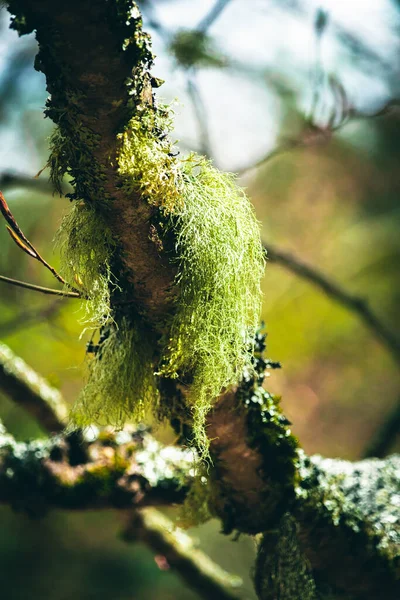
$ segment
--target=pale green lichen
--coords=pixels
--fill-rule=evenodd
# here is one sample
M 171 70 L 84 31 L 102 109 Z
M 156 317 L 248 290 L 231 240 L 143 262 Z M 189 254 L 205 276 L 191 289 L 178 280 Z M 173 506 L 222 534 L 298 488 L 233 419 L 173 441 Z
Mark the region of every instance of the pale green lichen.
M 259 226 L 252 207 L 243 190 L 236 185 L 234 176 L 220 172 L 205 158 L 192 156 L 182 164 L 181 181 L 182 205 L 171 213 L 167 229 L 172 231 L 175 238 L 176 263 L 178 268 L 176 280 L 179 290 L 176 311 L 171 321 L 160 373 L 168 377 L 190 376 L 187 398 L 193 409 L 195 438 L 201 448 L 207 448 L 207 439 L 204 427 L 205 417 L 216 398 L 224 388 L 239 382 L 245 368 L 252 370 L 251 359 L 255 331 L 258 325 L 262 299 L 260 281 L 264 271 L 264 256 L 260 238 Z
M 158 401 L 158 393 L 153 372 L 153 362 L 154 344 L 150 336 L 143 329 L 140 323 L 127 322 L 123 317 L 119 328 L 115 323 L 111 325 L 107 337 L 101 344 L 96 354 L 89 363 L 89 378 L 72 411 L 71 417 L 74 424 L 80 427 L 88 426 L 92 423 L 104 425 L 111 425 L 120 428 L 128 421 L 139 422 L 149 417 L 149 411 L 156 412 Z
M 87 297 L 84 307 L 85 311 L 84 322 L 89 326 L 96 328 L 101 326 L 112 320 L 110 301 L 110 292 L 116 283 L 112 278 L 110 263 L 116 245 L 105 218 L 100 212 L 89 205 L 82 202 L 75 202 L 70 212 L 63 219 L 56 240 L 60 248 L 61 258 L 61 271 L 66 280 L 81 290 Z
M 131 119 L 123 134 L 119 136 L 121 143 L 118 155 L 119 174 L 123 177 L 126 194 L 142 194 L 149 203 L 171 210 L 182 200 L 179 192 L 180 174 L 180 162 L 172 152 L 173 146 L 166 134 L 172 130 L 171 116 L 170 118 L 171 109 L 167 106 L 159 109 L 159 112 L 148 111 Z
M 127 321 L 113 332 L 112 338 L 92 362 L 88 383 L 82 393 L 75 419 L 80 422 L 100 417 L 105 422 L 122 424 L 123 418 L 131 419 L 143 412 L 134 407 L 155 402 L 154 370 L 163 377 L 178 378 L 186 388 L 185 398 L 192 411 L 195 444 L 206 454 L 208 443 L 205 427 L 206 416 L 221 391 L 239 382 L 245 369 L 252 370 L 251 358 L 255 331 L 258 325 L 261 306 L 260 281 L 264 271 L 264 254 L 260 239 L 259 226 L 250 202 L 231 174 L 222 173 L 203 157 L 191 155 L 186 160 L 173 155 L 171 142 L 165 135 L 171 128 L 168 109 L 135 114 L 120 138 L 118 165 L 125 193 L 139 195 L 157 208 L 156 223 L 161 240 L 168 240 L 168 255 L 177 271 L 175 282 L 178 292 L 175 308 L 165 325 L 166 333 L 160 343 L 158 364 L 153 363 L 154 351 L 143 354 L 143 342 L 147 338 L 146 327 L 138 316 L 134 321 Z M 110 288 L 113 284 L 109 262 L 116 246 L 104 214 L 87 203 L 78 203 L 63 223 L 62 230 L 67 233 L 62 248 L 64 274 L 80 283 L 89 296 L 94 323 L 101 327 L 113 317 L 110 307 Z M 120 350 L 116 353 L 107 349 L 115 346 Z

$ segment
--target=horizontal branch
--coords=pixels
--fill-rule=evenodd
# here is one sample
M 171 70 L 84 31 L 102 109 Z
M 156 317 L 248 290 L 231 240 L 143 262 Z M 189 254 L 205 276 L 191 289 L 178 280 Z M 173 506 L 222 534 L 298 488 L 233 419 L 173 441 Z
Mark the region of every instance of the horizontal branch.
M 62 297 L 67 298 L 84 299 L 81 293 L 71 291 L 63 290 L 58 290 L 37 285 L 0 275 L 0 281 L 8 284 L 27 289 L 48 295 L 53 295 Z
M 44 177 L 41 178 L 37 176 L 33 177 L 27 174 L 10 171 L 5 171 L 0 174 L 0 189 L 8 190 L 9 189 L 22 188 L 39 193 L 48 194 L 54 194 L 55 191 L 54 186 L 49 180 Z M 62 192 L 65 194 L 73 188 L 64 182 L 61 185 Z
M 175 570 L 189 587 L 198 593 L 200 597 L 212 600 L 236 600 L 240 597 L 238 590 L 242 583 L 240 578 L 225 571 L 200 549 L 196 548 L 194 542 L 185 532 L 178 528 L 164 515 L 154 508 L 145 508 L 133 512 L 127 527 L 123 533 L 123 540 L 130 542 L 141 541 L 160 557 L 161 568 Z
M 149 434 L 137 429 L 126 429 L 122 432 L 101 432 L 93 442 L 88 443 L 85 462 L 81 464 L 71 464 L 69 435 L 61 435 L 45 440 L 37 440 L 27 443 L 17 443 L 4 430 L 0 431 L 0 504 L 7 504 L 31 514 L 42 514 L 53 508 L 74 510 L 97 509 L 122 509 L 150 505 L 169 505 L 183 500 L 190 478 L 188 474 L 193 462 L 192 452 L 162 446 Z

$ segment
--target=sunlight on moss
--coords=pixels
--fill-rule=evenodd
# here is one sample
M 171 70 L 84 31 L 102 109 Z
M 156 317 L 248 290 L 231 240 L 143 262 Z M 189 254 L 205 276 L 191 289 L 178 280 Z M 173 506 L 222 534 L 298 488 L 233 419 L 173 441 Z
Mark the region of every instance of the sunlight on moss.
M 208 442 L 205 426 L 206 415 L 222 390 L 240 381 L 244 369 L 251 371 L 252 342 L 259 320 L 262 299 L 260 283 L 264 270 L 264 254 L 260 239 L 259 225 L 250 202 L 231 174 L 222 173 L 203 157 L 192 155 L 183 160 L 174 155 L 167 134 L 171 129 L 170 109 L 164 107 L 157 112 L 145 111 L 131 119 L 124 133 L 119 136 L 118 166 L 125 194 L 133 196 L 140 196 L 157 208 L 160 233 L 173 249 L 167 254 L 177 270 L 175 282 L 178 292 L 174 313 L 166 323 L 166 333 L 161 342 L 159 364 L 154 364 L 156 342 L 148 349 L 148 327 L 139 316 L 128 322 L 125 318 L 110 334 L 91 363 L 88 382 L 82 393 L 73 416 L 78 425 L 86 424 L 93 420 L 122 425 L 124 420 L 143 418 L 147 402 L 151 408 L 158 399 L 153 372 L 168 378 L 178 378 L 186 388 L 185 398 L 192 411 L 194 440 L 200 451 L 207 455 Z M 110 291 L 116 284 L 112 279 L 110 265 L 116 245 L 105 217 L 108 209 L 103 205 L 101 212 L 87 203 L 77 202 L 62 224 L 60 232 L 63 272 L 68 279 L 81 286 L 89 296 L 87 322 L 100 328 L 115 318 L 110 305 Z M 57 161 L 53 161 L 54 178 L 66 169 Z
M 143 113 L 140 118 L 136 117 L 131 119 L 123 134 L 119 136 L 121 144 L 118 156 L 119 173 L 123 178 L 126 194 L 141 193 L 149 203 L 172 210 L 180 199 L 178 191 L 179 179 L 179 168 L 180 162 L 173 153 L 173 145 L 166 134 L 172 130 L 172 126 L 169 107 L 163 107 L 158 113 L 150 112 Z M 162 140 L 160 135 L 163 131 Z

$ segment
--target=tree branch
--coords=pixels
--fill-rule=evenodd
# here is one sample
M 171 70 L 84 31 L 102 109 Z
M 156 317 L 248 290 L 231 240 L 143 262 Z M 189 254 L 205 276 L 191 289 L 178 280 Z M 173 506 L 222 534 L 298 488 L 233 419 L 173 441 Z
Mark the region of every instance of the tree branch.
M 356 315 L 370 330 L 373 334 L 386 348 L 389 351 L 396 363 L 400 363 L 400 340 L 392 330 L 385 326 L 369 307 L 367 302 L 364 298 L 352 295 L 315 268 L 308 265 L 296 257 L 269 244 L 264 245 L 270 261 L 281 265 L 292 272 L 316 286 L 328 296 Z
M 136 429 L 127 429 L 118 433 L 102 432 L 95 441 L 88 443 L 86 463 L 72 465 L 69 436 L 59 435 L 49 440 L 38 440 L 27 443 L 18 443 L 3 431 L 0 435 L 0 504 L 7 504 L 31 514 L 42 514 L 53 508 L 76 510 L 117 508 L 122 509 L 155 504 L 164 505 L 182 501 L 187 491 L 188 471 L 192 465 L 193 453 L 162 446 L 149 434 Z M 186 482 L 182 479 L 185 474 Z
M 164 515 L 154 508 L 145 508 L 133 512 L 127 526 L 122 535 L 123 539 L 128 542 L 143 541 L 158 557 L 158 562 L 161 568 L 175 570 L 190 588 L 197 592 L 201 598 L 213 600 L 237 600 L 241 596 L 238 592 L 242 583 L 241 579 L 225 571 L 203 552 L 196 547 L 192 539 L 184 532 L 178 528 Z
M 55 190 L 51 182 L 47 179 L 38 177 L 39 176 L 33 177 L 24 173 L 20 173 L 12 171 L 3 171 L 0 176 L 0 189 L 5 189 L 3 190 L 18 188 L 22 188 L 45 194 L 54 194 Z M 66 183 L 62 183 L 62 193 L 65 194 L 71 191 L 71 187 Z
M 60 432 L 64 430 L 67 420 L 68 410 L 60 392 L 52 387 L 20 358 L 15 355 L 5 344 L 0 343 L 0 388 L 2 392 L 11 397 L 11 399 L 22 407 L 35 418 L 40 425 L 48 432 Z
M 27 289 L 48 295 L 52 295 L 61 296 L 67 298 L 84 299 L 81 293 L 71 291 L 63 290 L 58 290 L 37 285 L 0 275 L 0 282 L 8 283 L 8 284 Z

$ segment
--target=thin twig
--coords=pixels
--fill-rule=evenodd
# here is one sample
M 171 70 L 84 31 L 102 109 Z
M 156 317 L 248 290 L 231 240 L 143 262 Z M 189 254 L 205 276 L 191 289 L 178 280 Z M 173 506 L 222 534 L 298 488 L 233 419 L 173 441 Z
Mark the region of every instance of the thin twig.
M 84 299 L 86 298 L 78 292 L 72 291 L 58 290 L 41 286 L 34 284 L 32 284 L 0 275 L 0 282 L 4 282 L 15 286 L 20 287 L 38 292 L 49 295 L 55 295 L 69 298 Z
M 370 330 L 374 335 L 387 349 L 398 364 L 400 363 L 400 339 L 392 330 L 385 326 L 369 307 L 367 302 L 364 298 L 357 296 L 351 294 L 314 267 L 309 266 L 298 258 L 269 244 L 264 244 L 269 260 L 282 265 L 287 269 L 321 289 L 325 294 L 355 314 Z
M 33 177 L 24 173 L 20 173 L 11 171 L 5 171 L 0 174 L 0 189 L 7 190 L 5 189 L 22 188 L 28 189 L 38 193 L 49 194 L 54 194 L 55 190 L 53 185 L 48 179 L 36 177 Z M 72 189 L 70 185 L 64 182 L 61 184 L 63 194 L 65 194 Z
M 392 99 L 381 108 L 373 113 L 367 114 L 358 112 L 350 103 L 342 85 L 331 76 L 329 80 L 332 91 L 336 96 L 338 101 L 339 111 L 332 113 L 326 125 L 318 125 L 313 120 L 314 116 L 306 120 L 306 126 L 302 131 L 298 138 L 293 138 L 285 139 L 277 146 L 268 152 L 255 162 L 232 170 L 241 176 L 253 170 L 266 164 L 273 159 L 287 152 L 301 148 L 309 148 L 317 146 L 325 145 L 331 141 L 334 134 L 341 130 L 345 125 L 356 120 L 362 120 L 373 119 L 385 116 L 395 109 L 399 107 L 400 99 Z
M 65 281 L 63 277 L 44 259 L 25 235 L 19 226 L 7 204 L 7 203 L 2 192 L 0 190 L 0 210 L 8 225 L 7 229 L 14 242 L 25 252 L 30 256 L 39 261 L 44 267 L 48 269 L 59 282 L 66 286 L 81 297 L 81 292 Z
M 61 432 L 65 428 L 68 412 L 67 406 L 60 392 L 52 387 L 20 358 L 15 355 L 8 346 L 0 342 L 0 389 L 35 418 L 47 432 Z
M 141 541 L 156 553 L 159 567 L 166 570 L 172 569 L 184 580 L 187 585 L 198 593 L 200 597 L 211 600 L 239 600 L 238 589 L 242 583 L 241 579 L 225 571 L 203 552 L 195 547 L 193 541 L 188 535 L 178 528 L 165 516 L 154 508 L 146 508 L 135 511 L 132 515 L 128 525 L 123 533 L 123 540 L 130 542 Z
M 218 19 L 220 15 L 226 7 L 230 2 L 232 0 L 217 0 L 213 6 L 210 10 L 202 19 L 196 27 L 196 31 L 203 33 L 206 33 L 213 23 Z
M 389 453 L 396 438 L 400 433 L 400 399 L 386 416 L 384 420 L 375 433 L 362 454 L 362 458 L 368 458 L 372 457 L 383 458 Z

